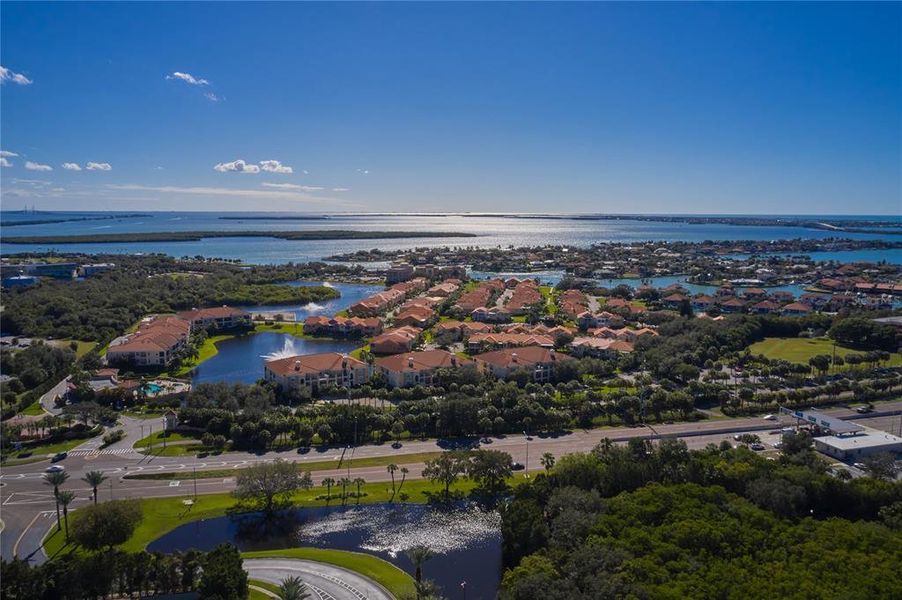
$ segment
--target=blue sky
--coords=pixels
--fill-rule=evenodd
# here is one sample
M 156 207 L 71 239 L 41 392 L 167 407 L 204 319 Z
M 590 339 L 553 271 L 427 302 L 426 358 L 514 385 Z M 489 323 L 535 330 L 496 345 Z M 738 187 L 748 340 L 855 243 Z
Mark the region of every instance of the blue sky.
M 499 4 L 25 3 L 3 2 L 0 43 L 2 70 L 0 135 L 3 208 L 133 210 L 451 211 L 884 214 L 902 213 L 902 8 L 901 4 L 675 4 Z

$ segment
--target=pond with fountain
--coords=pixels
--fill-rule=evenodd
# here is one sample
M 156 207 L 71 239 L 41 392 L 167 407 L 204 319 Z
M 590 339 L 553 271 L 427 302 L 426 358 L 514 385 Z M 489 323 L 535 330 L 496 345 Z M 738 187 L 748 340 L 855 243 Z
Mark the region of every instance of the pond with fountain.
M 197 366 L 192 373 L 192 384 L 221 382 L 234 383 L 253 383 L 264 376 L 263 359 L 314 353 L 335 352 L 347 353 L 361 346 L 359 341 L 347 340 L 301 338 L 285 333 L 268 331 L 228 339 L 217 343 L 217 354 Z M 255 312 L 268 312 L 292 315 L 295 321 L 301 322 L 309 315 L 322 315 L 331 316 L 382 288 L 369 285 L 302 281 L 289 284 L 298 286 L 326 285 L 339 290 L 341 297 L 319 304 L 264 306 L 244 307 Z
M 450 507 L 439 507 L 421 504 L 383 504 L 294 509 L 267 521 L 258 513 L 218 517 L 182 525 L 151 543 L 147 550 L 168 553 L 190 549 L 209 550 L 224 542 L 234 543 L 243 551 L 283 549 L 294 547 L 317 547 L 370 553 L 390 562 L 413 575 L 414 568 L 406 552 L 416 546 L 427 546 L 434 555 L 423 566 L 424 577 L 437 583 L 445 597 L 454 600 L 495 598 L 501 575 L 501 537 L 499 512 L 468 503 Z

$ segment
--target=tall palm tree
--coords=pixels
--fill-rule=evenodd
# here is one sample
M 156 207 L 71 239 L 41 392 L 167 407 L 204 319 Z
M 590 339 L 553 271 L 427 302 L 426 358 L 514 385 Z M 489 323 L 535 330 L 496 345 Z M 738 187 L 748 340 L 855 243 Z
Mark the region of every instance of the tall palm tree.
M 62 506 L 65 525 L 65 537 L 67 543 L 69 541 L 68 524 L 68 506 L 75 498 L 75 493 L 69 490 L 59 491 L 57 499 L 58 504 Z
M 415 581 L 418 586 L 422 581 L 422 567 L 424 562 L 432 558 L 433 552 L 428 547 L 420 545 L 421 546 L 414 546 L 407 551 L 407 555 L 415 567 Z
M 53 492 L 56 503 L 56 507 L 58 531 L 62 528 L 60 513 L 59 496 L 59 488 L 70 476 L 64 471 L 56 471 L 58 472 L 45 473 L 43 477 L 45 482 L 45 484 L 53 486 Z
M 386 466 L 388 472 L 391 476 L 392 483 L 393 497 L 395 490 L 395 472 L 398 471 L 398 466 L 393 463 Z
M 351 480 L 343 476 L 338 482 L 341 487 L 342 491 L 342 502 L 346 501 L 346 492 L 347 488 L 351 485 Z
M 399 493 L 403 486 L 403 485 L 406 479 L 407 474 L 409 473 L 409 469 L 406 467 L 401 467 L 400 470 L 402 477 L 398 487 Z
M 331 498 L 331 488 L 336 482 L 334 478 L 330 477 L 327 477 L 322 480 L 322 486 L 327 487 L 327 503 Z
M 356 499 L 357 497 L 357 502 L 359 505 L 361 494 L 360 489 L 362 485 L 366 483 L 364 478 L 358 477 L 353 480 L 353 483 L 356 487 L 357 492 Z
M 279 586 L 277 593 L 279 600 L 306 600 L 310 598 L 310 595 L 305 584 L 300 577 L 293 576 L 282 580 Z
M 98 487 L 109 478 L 101 471 L 91 471 L 86 473 L 82 480 L 90 486 L 92 487 L 94 504 L 96 505 L 98 501 Z

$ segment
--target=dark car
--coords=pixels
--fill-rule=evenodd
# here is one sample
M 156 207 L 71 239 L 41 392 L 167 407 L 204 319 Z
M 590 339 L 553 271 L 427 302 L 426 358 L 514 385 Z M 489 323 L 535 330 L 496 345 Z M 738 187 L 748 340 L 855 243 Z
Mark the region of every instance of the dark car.
M 53 456 L 53 458 L 51 459 L 54 463 L 62 460 L 66 458 L 67 458 L 68 454 L 67 452 L 60 452 Z
M 517 471 L 525 469 L 524 465 L 518 462 L 512 462 L 511 467 L 512 471 Z

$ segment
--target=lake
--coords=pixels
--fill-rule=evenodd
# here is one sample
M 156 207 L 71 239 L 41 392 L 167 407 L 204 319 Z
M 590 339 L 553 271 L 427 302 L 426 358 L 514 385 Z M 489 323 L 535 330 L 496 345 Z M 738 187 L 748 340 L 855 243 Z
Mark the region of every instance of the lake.
M 444 509 L 420 504 L 380 504 L 343 507 L 302 508 L 286 512 L 286 517 L 267 525 L 259 514 L 219 517 L 182 525 L 148 545 L 148 551 L 169 553 L 194 548 L 207 551 L 224 542 L 234 543 L 243 551 L 277 549 L 295 547 L 316 547 L 370 553 L 390 562 L 411 574 L 415 571 L 405 552 L 415 546 L 426 545 L 435 555 L 423 565 L 423 577 L 436 581 L 443 595 L 454 600 L 494 599 L 501 575 L 501 547 L 500 514 L 471 505 Z M 466 594 L 460 587 L 466 581 Z
M 218 353 L 195 368 L 192 375 L 192 384 L 221 382 L 238 383 L 252 383 L 263 377 L 264 371 L 263 367 L 264 357 L 334 352 L 347 353 L 361 346 L 358 340 L 342 340 L 297 338 L 287 333 L 271 332 L 263 332 L 226 340 L 217 344 Z M 323 282 L 299 281 L 288 284 L 296 286 L 307 286 L 324 285 L 337 289 L 342 296 L 320 304 L 310 303 L 303 305 L 278 305 L 243 307 L 247 310 L 280 312 L 294 314 L 298 322 L 302 322 L 307 316 L 320 314 L 330 316 L 383 288 L 369 285 Z

